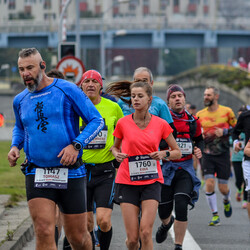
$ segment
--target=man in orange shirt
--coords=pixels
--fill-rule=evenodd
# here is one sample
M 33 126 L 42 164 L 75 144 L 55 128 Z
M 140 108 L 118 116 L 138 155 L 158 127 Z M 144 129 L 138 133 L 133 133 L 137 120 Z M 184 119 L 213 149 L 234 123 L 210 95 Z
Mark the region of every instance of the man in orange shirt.
M 216 226 L 220 224 L 220 220 L 217 207 L 217 202 L 215 190 L 215 174 L 217 174 L 218 182 L 218 187 L 223 196 L 224 210 L 225 217 L 230 217 L 232 213 L 232 209 L 230 201 L 230 191 L 228 185 L 228 181 L 231 172 L 230 163 L 229 136 L 236 123 L 235 115 L 231 108 L 224 106 L 218 104 L 219 94 L 219 90 L 213 86 L 205 88 L 204 97 L 204 102 L 205 108 L 197 113 L 197 117 L 199 117 L 202 126 L 205 145 L 202 161 L 202 165 L 204 173 L 206 186 L 206 196 L 209 206 L 212 211 L 213 217 L 208 226 Z

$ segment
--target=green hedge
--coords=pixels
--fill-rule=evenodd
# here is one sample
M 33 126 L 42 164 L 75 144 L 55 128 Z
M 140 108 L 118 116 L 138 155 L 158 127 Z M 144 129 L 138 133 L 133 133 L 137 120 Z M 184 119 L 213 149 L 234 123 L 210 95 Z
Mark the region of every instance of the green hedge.
M 235 90 L 239 90 L 245 87 L 250 87 L 250 73 L 243 69 L 230 66 L 223 65 L 217 64 L 212 64 L 210 65 L 205 65 L 186 71 L 179 74 L 174 77 L 169 83 L 177 81 L 182 79 L 185 78 L 192 80 L 198 81 L 204 79 L 204 78 L 209 79 L 217 80 L 220 83 L 225 84 L 234 89 Z

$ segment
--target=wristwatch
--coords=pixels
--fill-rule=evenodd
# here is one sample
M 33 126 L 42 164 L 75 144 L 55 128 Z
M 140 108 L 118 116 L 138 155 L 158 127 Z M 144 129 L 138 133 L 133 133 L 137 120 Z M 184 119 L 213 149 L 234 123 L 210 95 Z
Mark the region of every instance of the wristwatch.
M 82 145 L 80 143 L 72 141 L 74 142 L 70 143 L 72 144 L 75 150 L 80 151 L 82 147 Z
M 165 155 L 164 159 L 168 160 L 169 155 L 170 157 L 170 152 L 168 151 L 166 151 L 166 157 Z

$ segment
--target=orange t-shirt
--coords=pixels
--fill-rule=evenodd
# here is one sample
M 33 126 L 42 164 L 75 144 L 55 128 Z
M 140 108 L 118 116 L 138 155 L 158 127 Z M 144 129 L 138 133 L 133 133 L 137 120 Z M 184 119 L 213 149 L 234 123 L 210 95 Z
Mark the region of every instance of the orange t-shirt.
M 158 151 L 158 149 L 161 139 L 166 139 L 173 131 L 169 124 L 164 120 L 158 117 L 153 115 L 147 127 L 143 130 L 138 127 L 135 123 L 133 119 L 132 114 L 122 118 L 118 121 L 117 125 L 113 134 L 116 138 L 122 139 L 122 152 L 128 154 L 131 158 L 131 156 L 135 156 L 146 155 L 152 152 Z M 157 181 L 161 183 L 164 182 L 162 173 L 159 161 L 157 161 L 157 166 L 158 178 L 151 179 L 145 180 L 139 180 L 131 181 L 129 169 L 129 161 L 127 157 L 120 165 L 116 178 L 116 183 L 134 185 L 142 185 L 151 184 Z
M 203 131 L 205 146 L 204 152 L 210 154 L 217 155 L 222 153 L 226 151 L 224 150 L 229 150 L 229 135 L 226 135 L 221 137 L 217 137 L 215 134 L 215 130 L 217 126 L 217 128 L 228 129 L 235 126 L 237 121 L 234 113 L 231 108 L 221 105 L 220 104 L 218 108 L 216 111 L 212 112 L 208 111 L 208 108 L 203 109 L 196 114 L 196 115 L 199 119 L 200 120 Z

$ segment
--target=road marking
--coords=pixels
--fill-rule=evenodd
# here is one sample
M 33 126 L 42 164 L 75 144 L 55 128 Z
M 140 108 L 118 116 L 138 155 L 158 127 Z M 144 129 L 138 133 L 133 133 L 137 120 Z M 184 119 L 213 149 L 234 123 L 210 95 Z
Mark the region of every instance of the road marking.
M 198 244 L 194 239 L 191 234 L 190 234 L 188 230 L 186 230 L 186 231 L 183 243 L 183 249 L 202 250 L 201 249 Z M 174 232 L 174 225 L 170 228 L 169 232 L 174 242 L 175 237 Z M 174 216 L 175 218 L 175 214 L 173 211 L 172 213 Z
M 183 249 L 202 250 L 201 249 L 197 243 L 187 229 L 186 232 L 184 239 L 183 245 Z M 174 242 L 175 235 L 174 237 L 174 231 L 173 227 L 171 227 L 169 233 L 170 231 L 170 234 Z

